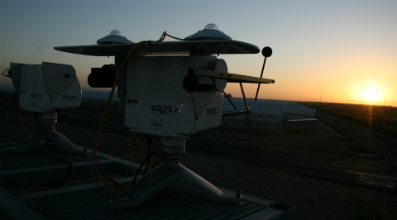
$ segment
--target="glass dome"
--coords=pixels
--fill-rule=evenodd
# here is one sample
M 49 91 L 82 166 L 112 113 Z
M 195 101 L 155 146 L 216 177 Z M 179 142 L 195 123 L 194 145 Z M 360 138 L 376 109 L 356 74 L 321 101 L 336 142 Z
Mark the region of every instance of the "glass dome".
M 215 24 L 211 23 L 209 24 L 207 24 L 203 30 L 199 30 L 198 32 L 187 37 L 184 39 L 191 40 L 232 40 L 231 37 L 225 34 L 221 31 L 218 28 Z
M 109 35 L 112 35 L 121 36 L 121 32 L 117 30 L 112 30 L 114 31 L 111 31 Z
M 112 30 L 109 35 L 106 36 L 98 40 L 97 39 L 97 44 L 101 45 L 104 44 L 125 44 L 134 43 L 126 38 L 127 37 L 121 36 L 121 32 L 117 30 Z
M 215 24 L 211 23 L 209 24 L 207 24 L 204 29 L 205 30 L 209 29 L 214 30 L 219 30 L 217 26 Z

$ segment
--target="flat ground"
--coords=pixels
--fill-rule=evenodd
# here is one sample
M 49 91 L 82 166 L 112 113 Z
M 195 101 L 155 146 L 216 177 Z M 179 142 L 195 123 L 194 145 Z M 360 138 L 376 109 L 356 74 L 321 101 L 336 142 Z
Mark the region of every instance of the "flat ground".
M 189 151 L 189 145 L 187 151 L 182 158 L 182 164 L 217 186 L 233 190 L 239 188 L 246 194 L 273 201 L 291 204 L 297 208 L 296 219 L 397 219 L 397 195 L 389 192 L 340 183 L 281 171 L 234 160 Z M 321 124 L 317 124 L 314 131 L 288 131 L 283 134 L 272 134 L 257 132 L 251 132 L 225 128 L 208 130 L 200 133 L 199 138 L 251 147 L 264 148 L 270 151 L 282 152 L 295 155 L 314 163 L 324 163 L 330 166 L 359 166 L 364 163 L 368 166 L 377 166 L 380 157 L 359 157 L 356 152 L 366 150 L 361 145 L 353 141 L 347 141 L 342 139 Z M 96 136 L 97 130 L 74 125 L 61 120 L 67 116 L 92 121 L 93 127 L 97 126 L 101 112 L 78 109 L 61 111 L 59 123 L 55 126 L 57 130 L 78 145 L 92 147 Z M 19 142 L 29 138 L 20 122 L 17 102 L 8 100 L 0 99 L 0 143 Z M 100 138 L 99 151 L 124 159 L 129 160 L 128 139 L 128 130 L 125 128 L 125 135 L 114 134 L 108 130 L 120 123 L 118 114 L 110 114 Z M 146 155 L 147 149 L 133 140 L 132 145 L 134 161 L 140 163 Z M 22 111 L 22 118 L 28 131 L 33 134 L 37 129 L 36 122 L 31 119 Z M 15 189 L 9 192 L 16 194 L 37 190 L 37 188 L 32 187 L 28 189 Z M 68 186 L 75 184 L 79 181 L 73 181 Z M 376 169 L 382 169 L 381 165 Z
M 389 106 L 363 105 L 353 104 L 332 103 L 304 102 L 300 103 L 308 106 L 329 114 L 333 116 L 357 125 L 372 131 L 376 132 L 380 132 L 382 131 L 384 135 L 397 141 L 397 108 Z M 383 124 L 383 119 L 385 119 L 385 124 Z

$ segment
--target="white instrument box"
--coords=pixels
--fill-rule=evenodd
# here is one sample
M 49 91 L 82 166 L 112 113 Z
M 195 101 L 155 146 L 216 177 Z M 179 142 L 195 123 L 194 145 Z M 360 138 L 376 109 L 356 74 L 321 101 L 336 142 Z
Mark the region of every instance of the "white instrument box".
M 135 56 L 129 59 L 124 71 L 126 93 L 125 98 L 125 126 L 136 132 L 142 133 L 186 138 L 200 130 L 220 126 L 222 115 L 222 91 L 217 91 L 213 88 L 206 92 L 187 92 L 183 86 L 183 81 L 191 68 L 214 70 L 218 59 L 214 56 L 209 56 L 191 55 L 189 56 Z M 116 58 L 116 70 L 118 71 L 119 66 Z M 227 80 L 224 80 L 224 85 L 226 86 Z M 118 93 L 122 93 L 119 86 Z
M 46 113 L 57 108 L 62 108 L 79 107 L 81 100 L 81 88 L 74 69 L 71 65 L 56 64 L 52 63 L 44 62 L 41 64 L 34 65 L 30 64 L 10 63 L 13 84 L 16 91 L 19 95 L 19 104 L 22 110 Z

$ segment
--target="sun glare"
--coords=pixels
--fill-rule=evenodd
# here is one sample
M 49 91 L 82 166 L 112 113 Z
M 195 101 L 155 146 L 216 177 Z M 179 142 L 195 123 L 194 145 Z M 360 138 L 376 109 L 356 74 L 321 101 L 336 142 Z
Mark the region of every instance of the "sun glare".
M 375 84 L 368 83 L 362 84 L 362 86 L 356 87 L 355 92 L 355 94 L 351 100 L 352 102 L 373 105 L 383 105 L 384 99 L 384 97 L 382 93 L 383 92 L 387 95 L 385 90 L 383 89 L 379 86 Z
M 362 92 L 363 98 L 363 103 L 366 104 L 378 105 L 382 103 L 383 103 L 383 98 L 384 98 L 381 92 L 376 92 L 378 91 L 382 91 L 375 87 L 366 86 L 368 87 L 365 87 L 363 93 Z M 359 95 L 361 99 L 361 89 L 359 89 Z
M 380 96 L 378 96 L 382 94 L 377 93 L 376 90 L 370 89 L 366 89 L 368 90 L 364 90 L 364 99 L 365 101 L 370 103 L 379 101 Z

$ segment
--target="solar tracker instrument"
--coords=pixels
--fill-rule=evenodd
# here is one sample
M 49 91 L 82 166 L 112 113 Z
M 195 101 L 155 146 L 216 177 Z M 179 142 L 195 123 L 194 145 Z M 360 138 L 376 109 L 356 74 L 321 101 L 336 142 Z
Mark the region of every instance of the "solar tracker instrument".
M 222 117 L 228 116 L 222 114 L 222 95 L 227 83 L 239 83 L 246 105 L 246 111 L 229 113 L 229 115 L 248 114 L 249 110 L 242 83 L 253 83 L 266 84 L 275 83 L 273 79 L 260 78 L 230 73 L 228 71 L 226 62 L 215 55 L 224 54 L 256 54 L 260 51 L 257 46 L 233 39 L 219 30 L 215 24 L 208 24 L 203 30 L 178 41 L 164 41 L 163 37 L 158 41 L 149 41 L 134 43 L 121 36 L 120 32 L 114 31 L 109 35 L 97 41 L 97 45 L 90 45 L 55 47 L 56 50 L 80 55 L 103 56 L 115 56 L 115 66 L 106 65 L 101 68 L 93 68 L 88 80 L 91 87 L 113 87 L 112 93 L 117 85 L 117 93 L 125 110 L 125 126 L 129 128 L 131 132 L 162 136 L 161 142 L 162 152 L 165 156 L 165 166 L 158 167 L 142 177 L 138 186 L 129 191 L 128 195 L 118 199 L 110 200 L 111 209 L 119 209 L 141 204 L 158 191 L 175 181 L 180 182 L 199 191 L 213 200 L 220 202 L 242 204 L 242 197 L 239 189 L 235 194 L 222 191 L 201 177 L 185 167 L 180 162 L 181 154 L 185 153 L 185 140 L 202 130 L 220 126 Z

